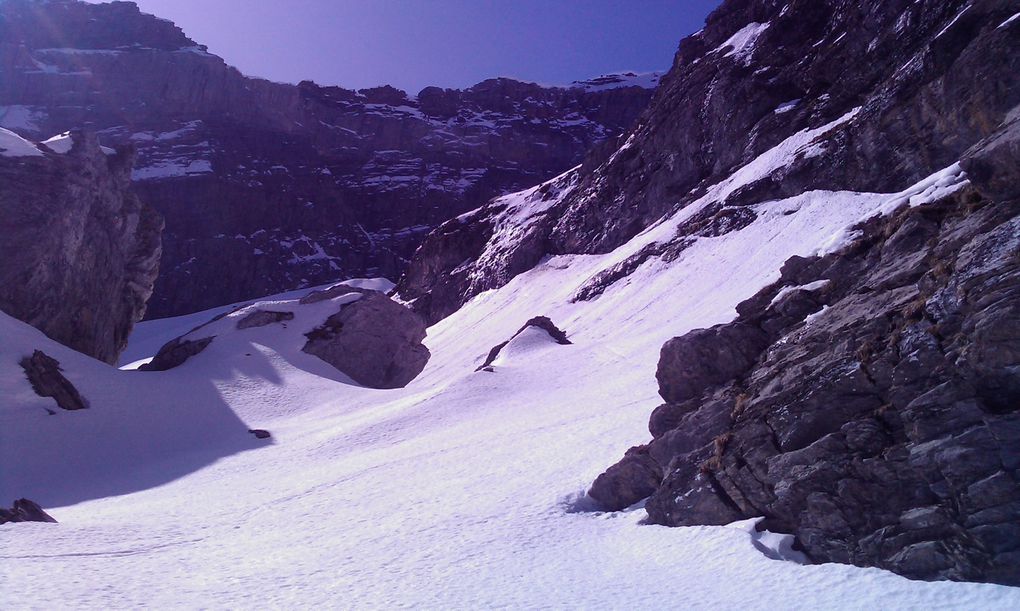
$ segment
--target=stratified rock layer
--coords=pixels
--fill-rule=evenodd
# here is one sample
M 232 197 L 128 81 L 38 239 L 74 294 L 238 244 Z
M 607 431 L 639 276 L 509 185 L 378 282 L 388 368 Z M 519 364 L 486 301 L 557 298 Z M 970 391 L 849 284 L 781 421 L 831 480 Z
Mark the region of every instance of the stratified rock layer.
M 0 157 L 0 309 L 46 333 L 51 338 L 81 352 L 113 364 L 125 346 L 134 323 L 142 318 L 158 272 L 163 222 L 159 214 L 145 204 L 129 189 L 133 155 L 129 149 L 105 155 L 92 133 L 73 132 L 73 147 L 65 154 L 46 152 L 40 156 Z
M 661 478 L 646 506 L 651 522 L 670 525 L 719 524 L 762 515 L 769 530 L 793 533 L 810 559 L 883 567 L 911 577 L 990 581 L 1020 586 L 1020 200 L 999 198 L 1005 185 L 1020 178 L 1020 154 L 1002 144 L 1016 137 L 1020 123 L 1014 121 L 966 154 L 968 166 L 994 169 L 971 178 L 972 184 L 937 202 L 871 219 L 856 228 L 862 235 L 842 251 L 822 257 L 790 259 L 782 269 L 782 279 L 740 305 L 736 321 L 671 340 L 664 348 L 657 375 L 666 404 L 654 411 L 649 427 L 654 437 L 637 458 L 634 451 L 598 479 L 590 494 L 609 509 L 628 505 L 647 491 L 649 476 Z M 740 345 L 739 359 L 728 357 Z M 750 330 L 756 341 L 742 341 Z

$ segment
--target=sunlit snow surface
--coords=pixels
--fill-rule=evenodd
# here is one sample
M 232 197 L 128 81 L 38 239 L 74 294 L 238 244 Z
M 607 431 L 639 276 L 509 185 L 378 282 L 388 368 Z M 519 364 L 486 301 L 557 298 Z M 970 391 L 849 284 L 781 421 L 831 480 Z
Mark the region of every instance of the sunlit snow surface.
M 739 232 L 699 240 L 669 266 L 653 259 L 594 301 L 570 303 L 570 296 L 589 278 L 649 242 L 666 237 L 703 202 L 682 211 L 610 255 L 554 257 L 500 289 L 481 294 L 459 312 L 428 330 L 432 358 L 423 374 L 405 390 L 379 391 L 352 386 L 300 351 L 301 333 L 331 310 L 323 305 L 281 325 L 232 332 L 225 323 L 209 348 L 177 369 L 162 373 L 119 371 L 69 352 L 8 317 L 0 317 L 0 449 L 3 460 L 2 499 L 26 495 L 42 503 L 61 523 L 0 526 L 0 593 L 8 608 L 239 607 L 322 606 L 348 608 L 403 606 L 426 608 L 890 608 L 1020 609 L 1020 589 L 978 584 L 914 582 L 883 571 L 832 564 L 811 566 L 769 559 L 758 546 L 784 539 L 750 534 L 747 522 L 729 527 L 666 528 L 641 524 L 644 510 L 594 514 L 583 496 L 588 484 L 631 445 L 647 439 L 647 416 L 658 403 L 654 373 L 660 345 L 671 336 L 732 319 L 736 304 L 776 278 L 785 259 L 831 248 L 845 226 L 882 210 L 893 195 L 815 192 L 755 207 L 759 219 Z M 88 411 L 45 413 L 52 401 L 34 397 L 15 362 L 37 346 L 56 357 L 93 405 Z M 560 347 L 535 334 L 523 334 L 501 355 L 492 372 L 474 372 L 491 347 L 510 338 L 528 318 L 548 314 L 574 344 Z M 214 313 L 140 324 L 130 358 L 151 354 L 164 340 L 189 331 Z M 94 498 L 96 489 L 146 487 L 116 497 Z M 52 479 L 44 488 L 11 473 L 41 473 Z M 293 294 L 272 298 L 268 308 L 296 308 Z M 256 441 L 246 428 L 271 430 L 272 440 Z
M 13 132 L 6 129 L 0 128 L 0 156 L 9 157 L 28 157 L 43 156 L 43 154 L 34 143 L 28 141 Z

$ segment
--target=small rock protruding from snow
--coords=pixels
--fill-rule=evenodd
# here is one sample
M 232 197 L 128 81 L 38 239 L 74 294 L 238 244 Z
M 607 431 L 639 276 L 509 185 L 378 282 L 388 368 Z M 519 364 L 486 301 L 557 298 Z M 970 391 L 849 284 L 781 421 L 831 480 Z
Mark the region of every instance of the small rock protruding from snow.
M 52 397 L 60 408 L 67 410 L 78 410 L 88 408 L 88 403 L 81 395 L 74 385 L 63 375 L 58 361 L 39 350 L 35 350 L 32 356 L 24 358 L 20 363 L 34 391 L 41 397 Z
M 294 312 L 289 312 L 275 311 L 258 309 L 238 321 L 236 327 L 240 330 L 257 327 L 261 327 L 276 323 L 280 323 L 294 319 Z
M 22 498 L 15 501 L 11 509 L 0 508 L 0 525 L 8 523 L 31 522 L 56 523 L 57 521 L 44 511 L 39 504 L 27 499 Z
M 537 316 L 528 321 L 507 341 L 497 345 L 491 349 L 482 365 L 478 367 L 475 371 L 492 371 L 492 366 L 500 356 L 505 357 L 504 349 L 515 344 L 544 344 L 552 342 L 561 345 L 568 345 L 572 343 L 567 337 L 566 333 L 561 330 L 546 316 Z M 525 348 L 518 345 L 517 348 Z
M 195 340 L 188 340 L 181 338 L 177 338 L 165 344 L 151 361 L 138 367 L 139 371 L 164 371 L 178 367 L 190 358 L 204 351 L 216 336 L 211 336 Z

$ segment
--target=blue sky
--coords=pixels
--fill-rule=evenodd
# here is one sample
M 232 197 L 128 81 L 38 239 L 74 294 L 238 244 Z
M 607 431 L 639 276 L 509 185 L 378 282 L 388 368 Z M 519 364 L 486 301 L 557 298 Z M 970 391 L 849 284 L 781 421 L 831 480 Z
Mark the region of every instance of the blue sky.
M 136 0 L 142 10 L 174 21 L 193 38 L 247 74 L 291 83 L 306 79 L 353 88 L 391 84 L 415 93 L 425 86 L 464 87 L 493 76 L 507 76 L 556 85 L 612 71 L 625 70 L 647 71 L 668 69 L 680 38 L 699 29 L 705 17 L 720 0 L 140 0 Z

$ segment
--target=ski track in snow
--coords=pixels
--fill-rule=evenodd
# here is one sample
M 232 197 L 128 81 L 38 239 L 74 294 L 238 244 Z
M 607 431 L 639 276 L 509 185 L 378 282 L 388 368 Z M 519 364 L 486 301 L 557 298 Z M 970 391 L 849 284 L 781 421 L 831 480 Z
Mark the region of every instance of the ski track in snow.
M 736 304 L 775 279 L 785 259 L 838 247 L 845 226 L 887 209 L 894 197 L 910 206 L 963 178 L 949 171 L 914 190 L 892 195 L 818 191 L 755 206 L 759 219 L 739 232 L 699 240 L 669 266 L 652 259 L 592 302 L 569 303 L 582 282 L 655 239 L 665 239 L 707 200 L 681 211 L 609 255 L 555 256 L 501 288 L 480 294 L 457 313 L 429 329 L 430 364 L 406 389 L 383 391 L 359 388 L 301 349 L 302 334 L 336 310 L 336 304 L 295 305 L 302 291 L 266 299 L 267 307 L 299 312 L 288 324 L 231 332 L 240 310 L 208 328 L 220 334 L 205 351 L 169 373 L 120 372 L 48 341 L 34 329 L 0 315 L 0 396 L 14 397 L 0 405 L 0 464 L 18 466 L 2 472 L 1 497 L 26 496 L 42 503 L 60 523 L 0 526 L 0 592 L 10 608 L 211 607 L 284 606 L 470 608 L 943 608 L 1020 609 L 1020 589 L 982 584 L 914 582 L 884 571 L 833 564 L 807 566 L 767 559 L 756 547 L 747 526 L 670 528 L 640 524 L 645 511 L 583 512 L 585 487 L 631 445 L 648 439 L 647 418 L 659 401 L 654 373 L 661 343 L 691 329 L 730 321 Z M 56 357 L 93 406 L 87 411 L 45 414 L 52 401 L 34 396 L 16 362 L 36 346 Z M 232 307 L 139 325 L 124 361 L 150 356 L 159 345 Z M 548 314 L 575 343 L 563 347 L 526 333 L 500 355 L 493 372 L 474 372 L 491 347 L 510 338 L 527 319 Z M 806 133 L 786 147 L 790 154 L 803 154 L 816 134 Z M 769 157 L 740 177 L 749 180 L 780 162 Z M 246 428 L 268 428 L 273 439 L 257 442 Z M 719 198 L 739 186 L 734 179 L 709 194 Z

